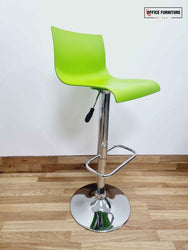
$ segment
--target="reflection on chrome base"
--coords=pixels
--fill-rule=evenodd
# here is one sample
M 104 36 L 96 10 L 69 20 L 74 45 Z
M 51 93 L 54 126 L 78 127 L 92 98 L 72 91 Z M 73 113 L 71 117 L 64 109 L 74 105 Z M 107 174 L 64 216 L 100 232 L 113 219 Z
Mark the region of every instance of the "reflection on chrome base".
M 102 199 L 98 199 L 95 194 L 97 188 L 97 184 L 93 183 L 85 186 L 79 189 L 73 196 L 71 200 L 71 212 L 74 219 L 83 227 L 92 231 L 99 232 L 107 232 L 115 230 L 121 227 L 128 219 L 130 215 L 130 204 L 127 198 L 122 191 L 113 186 L 105 184 L 106 197 Z

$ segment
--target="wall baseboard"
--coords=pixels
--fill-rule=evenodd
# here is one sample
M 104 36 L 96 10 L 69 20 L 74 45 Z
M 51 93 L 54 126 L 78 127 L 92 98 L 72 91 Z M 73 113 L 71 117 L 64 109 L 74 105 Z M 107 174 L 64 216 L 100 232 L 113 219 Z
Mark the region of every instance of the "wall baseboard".
M 83 156 L 32 156 L 4 157 L 0 157 L 0 173 L 31 173 L 50 172 L 54 172 L 64 170 L 85 170 L 85 162 L 93 156 L 87 156 L 81 155 Z M 174 166 L 180 170 L 184 171 L 188 170 L 188 155 L 139 155 L 128 164 L 134 169 L 134 167 L 141 168 L 141 169 L 146 168 L 149 170 L 150 165 L 156 164 L 159 167 L 164 168 L 164 165 L 170 167 Z M 119 164 L 127 159 L 129 155 L 109 155 L 107 162 L 109 170 L 114 168 L 115 164 Z M 97 166 L 97 163 L 93 163 L 92 166 L 95 170 Z

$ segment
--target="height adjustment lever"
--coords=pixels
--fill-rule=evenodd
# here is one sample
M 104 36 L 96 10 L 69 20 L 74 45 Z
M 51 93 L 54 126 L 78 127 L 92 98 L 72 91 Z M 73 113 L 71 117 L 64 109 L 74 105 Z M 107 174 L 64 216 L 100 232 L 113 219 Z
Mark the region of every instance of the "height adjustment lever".
M 90 121 L 91 117 L 92 117 L 94 112 L 94 108 L 91 108 L 88 114 L 86 115 L 85 120 L 86 123 Z
M 100 93 L 100 90 L 96 98 L 95 102 L 93 106 L 90 110 L 88 114 L 87 114 L 85 118 L 85 122 L 88 123 L 93 115 L 95 108 L 95 106 L 99 97 Z

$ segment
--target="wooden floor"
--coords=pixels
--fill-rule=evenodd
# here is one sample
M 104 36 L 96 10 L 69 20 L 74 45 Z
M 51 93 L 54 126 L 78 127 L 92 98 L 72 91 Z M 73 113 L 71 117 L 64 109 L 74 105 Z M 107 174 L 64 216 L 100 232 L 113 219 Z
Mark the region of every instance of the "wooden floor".
M 73 193 L 80 187 L 90 183 L 95 182 L 95 176 L 84 168 L 84 163 L 89 157 L 78 156 L 76 157 L 8 157 L 0 158 L 0 249 L 101 249 L 105 250 L 118 249 L 129 249 L 146 250 L 159 249 L 163 250 L 174 249 L 180 250 L 188 249 L 188 156 L 139 156 L 130 163 L 129 166 L 123 169 L 114 176 L 106 180 L 107 183 L 118 187 L 126 194 L 130 201 L 132 210 L 130 219 L 122 228 L 116 231 L 108 233 L 96 233 L 86 230 L 78 225 L 71 216 L 69 208 L 70 200 Z M 119 163 L 126 158 L 122 156 L 110 156 L 108 163 L 108 170 L 112 169 Z

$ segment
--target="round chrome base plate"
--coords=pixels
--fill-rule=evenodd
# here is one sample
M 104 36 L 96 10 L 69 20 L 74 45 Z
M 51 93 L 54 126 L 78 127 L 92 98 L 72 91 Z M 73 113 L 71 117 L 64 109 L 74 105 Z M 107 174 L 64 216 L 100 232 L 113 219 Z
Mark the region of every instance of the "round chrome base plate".
M 122 191 L 113 186 L 105 184 L 106 198 L 102 199 L 96 198 L 95 193 L 98 184 L 94 183 L 85 186 L 79 189 L 72 197 L 70 207 L 73 218 L 77 221 L 78 225 L 79 224 L 85 228 L 97 232 L 107 232 L 115 230 L 121 227 L 128 219 L 130 215 L 130 204 L 127 198 Z

